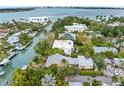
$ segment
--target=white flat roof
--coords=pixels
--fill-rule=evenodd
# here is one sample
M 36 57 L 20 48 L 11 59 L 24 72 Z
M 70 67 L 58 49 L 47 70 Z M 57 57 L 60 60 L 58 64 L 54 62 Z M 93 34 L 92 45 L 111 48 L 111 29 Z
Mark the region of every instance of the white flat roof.
M 116 48 L 108 47 L 97 47 L 95 46 L 93 47 L 96 53 L 105 52 L 107 51 L 118 52 Z
M 73 41 L 71 40 L 54 40 L 53 47 L 64 48 L 73 48 Z

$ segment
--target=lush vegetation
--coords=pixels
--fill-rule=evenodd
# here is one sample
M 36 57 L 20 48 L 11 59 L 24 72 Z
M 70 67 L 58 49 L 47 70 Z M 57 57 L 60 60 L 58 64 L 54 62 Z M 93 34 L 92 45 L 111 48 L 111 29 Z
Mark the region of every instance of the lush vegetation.
M 9 55 L 10 49 L 11 49 L 15 46 L 12 46 L 12 45 L 8 43 L 6 39 L 2 39 L 1 41 L 0 48 L 0 61 L 5 58 Z
M 20 41 L 20 42 L 23 46 L 30 42 L 32 38 L 27 34 L 25 33 L 21 33 L 19 37 Z
M 98 69 L 99 70 L 103 70 L 105 67 L 105 61 L 104 63 L 105 59 L 105 56 L 99 54 L 95 54 L 97 55 L 94 55 L 94 62 L 96 65 Z
M 94 79 L 92 83 L 92 86 L 101 86 L 102 85 L 102 81 L 101 81 Z
M 83 82 L 83 86 L 90 86 L 90 83 L 88 82 Z

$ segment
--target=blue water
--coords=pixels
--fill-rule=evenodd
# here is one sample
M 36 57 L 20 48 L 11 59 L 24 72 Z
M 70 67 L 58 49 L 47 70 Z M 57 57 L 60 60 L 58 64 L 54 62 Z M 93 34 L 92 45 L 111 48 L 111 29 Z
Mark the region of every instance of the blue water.
M 27 19 L 30 15 L 30 17 L 35 16 L 46 16 L 55 17 L 70 16 L 82 16 L 80 17 L 84 16 L 88 17 L 93 18 L 97 15 L 103 15 L 110 16 L 108 15 L 123 16 L 124 14 L 124 10 L 104 9 L 67 9 L 63 8 L 65 9 L 56 8 L 55 10 L 55 8 L 49 9 L 45 8 L 41 8 L 39 9 L 38 9 L 30 11 L 24 12 L 8 13 L 1 13 L 0 16 L 0 21 L 8 21 L 14 19 L 19 20 L 17 19 L 23 18 Z
M 41 8 L 42 9 L 38 9 L 30 11 L 24 12 L 8 13 L 0 13 L 0 22 L 2 22 L 11 21 L 12 19 L 19 20 L 21 18 L 27 19 L 28 17 L 37 16 L 48 16 L 53 20 L 51 21 L 55 21 L 58 17 L 59 18 L 67 16 L 75 16 L 84 17 L 82 16 L 88 17 L 92 19 L 94 19 L 96 15 L 104 15 L 108 16 L 112 15 L 117 16 L 123 16 L 124 14 L 124 10 L 113 10 L 107 9 L 109 10 L 105 9 L 64 9 L 66 8 L 62 9 L 57 8 L 55 9 L 56 8 L 51 9 Z M 7 80 L 12 77 L 12 73 L 19 67 L 20 67 L 25 64 L 29 63 L 36 54 L 34 51 L 33 47 L 37 44 L 36 43 L 43 39 L 43 37 L 44 37 L 42 33 L 40 34 L 38 34 L 33 40 L 32 44 L 28 47 L 27 46 L 26 50 L 19 52 L 19 53 L 16 57 L 12 59 L 12 63 L 8 65 L 8 66 L 4 68 L 5 72 L 5 75 L 1 77 L 0 78 L 0 85 L 1 85 Z M 50 31 L 51 30 L 51 26 L 49 26 L 48 28 L 47 26 L 47 31 Z

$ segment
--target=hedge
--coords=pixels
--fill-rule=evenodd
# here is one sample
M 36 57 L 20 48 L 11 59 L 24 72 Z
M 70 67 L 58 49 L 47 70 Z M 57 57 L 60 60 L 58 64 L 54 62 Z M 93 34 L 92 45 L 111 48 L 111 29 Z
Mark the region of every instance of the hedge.
M 82 75 L 86 75 L 91 76 L 89 75 L 93 76 L 91 75 L 96 76 L 102 76 L 103 74 L 103 72 L 101 71 L 80 71 L 79 74 Z

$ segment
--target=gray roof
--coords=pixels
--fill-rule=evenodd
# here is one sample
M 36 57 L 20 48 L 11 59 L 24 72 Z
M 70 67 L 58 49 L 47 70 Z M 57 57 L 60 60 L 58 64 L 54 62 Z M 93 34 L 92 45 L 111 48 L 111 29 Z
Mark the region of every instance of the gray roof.
M 119 51 L 115 48 L 109 47 L 97 47 L 95 46 L 93 47 L 95 52 L 97 53 L 109 51 L 115 52 L 115 53 Z
M 78 59 L 76 58 L 66 57 L 62 55 L 57 53 L 57 54 L 52 55 L 48 57 L 46 62 L 46 66 L 50 66 L 52 64 L 61 64 L 62 62 L 61 63 L 62 59 L 64 59 L 70 64 L 78 64 Z
M 79 64 L 79 66 L 93 66 L 93 60 L 90 58 L 86 58 L 83 56 L 78 56 L 78 58 L 76 58 L 66 57 L 62 55 L 57 53 L 57 54 L 52 55 L 48 57 L 46 61 L 46 65 L 47 67 L 51 65 L 52 64 L 60 64 L 58 65 L 62 64 L 61 60 L 62 62 L 62 59 L 64 59 L 70 64 L 74 64 L 75 65 Z

